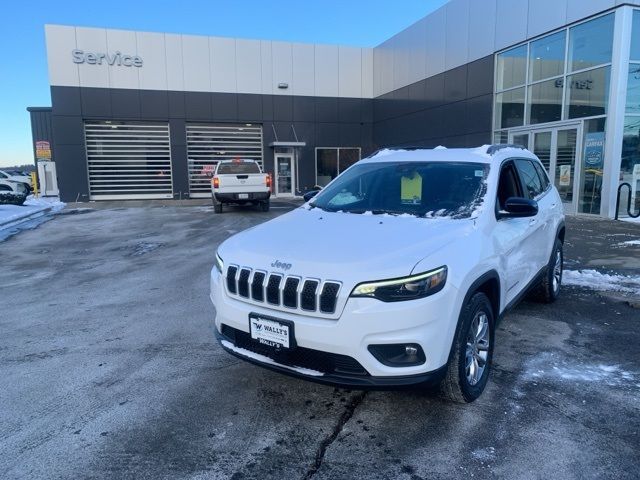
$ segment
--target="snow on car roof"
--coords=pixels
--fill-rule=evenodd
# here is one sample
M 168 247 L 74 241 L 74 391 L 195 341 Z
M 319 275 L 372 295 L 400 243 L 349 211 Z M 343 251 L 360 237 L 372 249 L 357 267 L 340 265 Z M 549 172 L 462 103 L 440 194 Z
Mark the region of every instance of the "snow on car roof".
M 491 145 L 483 145 L 483 146 L 472 148 L 454 148 L 450 149 L 440 146 L 433 149 L 382 149 L 371 156 L 362 160 L 362 162 L 400 162 L 423 161 L 463 162 L 484 163 L 491 164 L 506 157 L 535 158 L 533 154 L 527 150 L 513 146 L 505 146 L 497 150 L 492 154 L 486 153 Z

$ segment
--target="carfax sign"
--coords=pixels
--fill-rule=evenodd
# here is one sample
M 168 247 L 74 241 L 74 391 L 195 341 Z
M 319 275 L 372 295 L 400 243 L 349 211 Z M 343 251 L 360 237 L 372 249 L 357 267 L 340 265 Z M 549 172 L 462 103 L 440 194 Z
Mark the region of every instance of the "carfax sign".
M 584 163 L 586 168 L 597 169 L 603 169 L 604 147 L 605 136 L 604 132 L 593 132 L 591 133 L 587 133 L 585 137 L 584 158 Z

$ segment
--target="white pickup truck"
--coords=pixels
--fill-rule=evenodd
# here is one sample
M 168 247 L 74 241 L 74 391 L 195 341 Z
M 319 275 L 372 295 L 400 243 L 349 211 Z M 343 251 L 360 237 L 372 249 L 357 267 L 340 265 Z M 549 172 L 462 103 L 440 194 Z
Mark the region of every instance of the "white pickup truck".
M 262 211 L 269 211 L 271 190 L 271 177 L 262 171 L 259 164 L 255 160 L 241 159 L 219 161 L 211 181 L 211 188 L 213 205 L 216 213 L 221 213 L 223 204 L 234 204 L 245 205 L 249 203 L 260 206 Z

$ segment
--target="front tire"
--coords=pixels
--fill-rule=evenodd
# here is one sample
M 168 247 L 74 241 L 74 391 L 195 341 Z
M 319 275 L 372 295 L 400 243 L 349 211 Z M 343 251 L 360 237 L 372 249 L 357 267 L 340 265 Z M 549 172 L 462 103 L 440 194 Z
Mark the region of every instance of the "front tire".
M 563 243 L 558 239 L 556 239 L 552 253 L 549 262 L 542 279 L 535 290 L 533 296 L 536 301 L 549 304 L 555 302 L 559 296 L 562 281 L 563 269 Z
M 458 403 L 469 403 L 477 399 L 483 392 L 488 380 L 492 361 L 494 340 L 494 313 L 488 297 L 483 293 L 478 292 L 473 295 L 463 308 L 461 312 L 446 375 L 440 384 L 441 393 L 446 399 Z

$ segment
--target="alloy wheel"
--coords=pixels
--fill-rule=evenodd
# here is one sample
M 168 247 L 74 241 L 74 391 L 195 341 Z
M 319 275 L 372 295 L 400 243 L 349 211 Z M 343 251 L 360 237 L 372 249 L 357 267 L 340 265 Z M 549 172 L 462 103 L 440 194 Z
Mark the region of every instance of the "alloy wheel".
M 554 265 L 553 270 L 553 289 L 554 293 L 557 293 L 560 287 L 562 275 L 562 253 L 559 248 L 556 252 Z
M 489 321 L 486 312 L 482 311 L 477 312 L 471 323 L 467 337 L 465 361 L 465 372 L 468 383 L 473 386 L 477 384 L 481 379 L 485 370 L 487 365 L 490 343 Z

